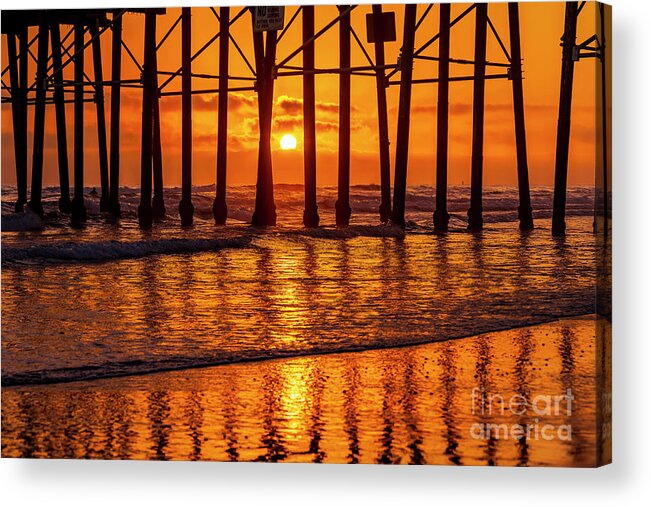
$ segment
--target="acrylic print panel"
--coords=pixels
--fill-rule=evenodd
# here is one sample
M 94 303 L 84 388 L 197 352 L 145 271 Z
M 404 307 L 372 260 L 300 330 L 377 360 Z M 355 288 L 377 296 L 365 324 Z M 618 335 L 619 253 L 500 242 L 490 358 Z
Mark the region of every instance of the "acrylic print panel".
M 595 467 L 610 462 L 610 67 L 610 7 L 594 2 L 255 7 L 2 11 L 2 457 Z

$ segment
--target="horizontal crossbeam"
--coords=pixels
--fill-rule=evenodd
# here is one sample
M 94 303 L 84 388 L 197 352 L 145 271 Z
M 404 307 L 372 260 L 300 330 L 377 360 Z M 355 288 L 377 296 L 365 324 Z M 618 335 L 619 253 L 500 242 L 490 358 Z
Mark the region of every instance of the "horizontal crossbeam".
M 438 83 L 440 79 L 436 78 L 426 78 L 422 79 L 416 79 L 412 80 L 412 84 L 421 84 Z M 473 81 L 475 76 L 462 76 L 460 77 L 450 77 L 447 81 L 452 82 Z M 495 79 L 510 79 L 510 74 L 502 74 L 486 75 L 485 78 L 486 80 Z M 401 81 L 389 81 L 389 86 L 399 85 Z
M 192 90 L 190 95 L 215 94 L 221 93 L 219 88 L 215 89 Z M 221 90 L 221 92 L 236 92 L 251 91 L 255 91 L 255 87 L 231 87 L 226 90 Z M 180 96 L 184 93 L 181 91 L 169 91 L 167 92 L 160 92 L 160 97 L 171 96 Z

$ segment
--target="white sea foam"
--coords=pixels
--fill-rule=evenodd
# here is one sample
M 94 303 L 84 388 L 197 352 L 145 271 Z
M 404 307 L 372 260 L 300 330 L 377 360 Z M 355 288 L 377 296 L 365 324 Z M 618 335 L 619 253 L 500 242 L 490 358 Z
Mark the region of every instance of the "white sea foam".
M 519 204 L 518 189 L 511 187 L 486 187 L 483 192 L 483 208 L 485 213 L 504 211 L 516 211 Z M 354 213 L 369 214 L 377 214 L 380 201 L 380 193 L 378 185 L 351 185 L 350 190 L 350 202 Z M 228 209 L 248 220 L 253 209 L 256 189 L 252 186 L 238 186 L 227 188 L 227 201 Z M 427 185 L 417 185 L 407 187 L 406 202 L 407 212 L 433 212 L 435 203 L 435 188 Z M 302 185 L 288 184 L 276 184 L 275 189 L 275 199 L 278 213 L 284 210 L 304 210 L 304 194 Z M 594 204 L 594 187 L 572 187 L 568 189 L 567 202 L 568 212 L 582 210 L 590 214 Z M 453 212 L 467 211 L 470 198 L 470 189 L 465 186 L 450 186 L 448 190 L 448 211 Z M 214 185 L 193 186 L 193 199 L 196 210 L 210 214 L 215 193 Z M 530 193 L 534 212 L 543 212 L 552 208 L 553 189 L 549 187 L 532 187 Z M 136 212 L 140 201 L 140 189 L 132 187 L 120 187 L 120 201 L 123 212 Z M 317 199 L 320 210 L 333 210 L 337 197 L 337 187 L 320 187 L 317 191 Z M 169 213 L 176 214 L 181 194 L 180 187 L 165 187 L 164 192 L 165 205 Z M 15 189 L 6 186 L 2 191 L 3 215 L 11 210 L 16 197 Z M 55 208 L 58 195 L 58 187 L 45 187 L 43 191 L 44 206 L 51 205 Z M 90 189 L 86 189 L 85 204 L 90 214 L 99 210 L 99 197 L 90 194 Z
M 365 225 L 351 225 L 351 226 L 339 228 L 308 228 L 292 231 L 293 234 L 325 239 L 346 239 L 358 237 L 375 237 L 398 238 L 403 238 L 405 234 L 404 230 L 398 226 L 390 225 L 381 225 L 377 226 Z
M 251 237 L 238 237 L 227 239 L 195 239 L 177 238 L 128 242 L 113 241 L 97 242 L 66 242 L 48 245 L 35 245 L 28 247 L 10 247 L 2 248 L 2 262 L 33 260 L 66 261 L 79 261 L 94 262 L 116 260 L 133 258 L 159 254 L 175 254 L 211 251 L 227 248 L 240 248 L 248 246 L 251 241 Z
M 43 228 L 43 222 L 40 216 L 30 210 L 26 210 L 25 212 L 8 214 L 2 216 L 1 227 L 2 231 L 9 231 L 13 232 L 20 231 L 24 231 L 39 230 Z

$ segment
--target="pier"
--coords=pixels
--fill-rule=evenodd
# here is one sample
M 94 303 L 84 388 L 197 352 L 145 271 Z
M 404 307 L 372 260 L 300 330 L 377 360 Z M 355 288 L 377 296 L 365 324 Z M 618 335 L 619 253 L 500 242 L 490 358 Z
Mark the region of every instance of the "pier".
M 449 214 L 447 208 L 450 86 L 458 82 L 473 82 L 471 184 L 468 212 L 468 231 L 483 229 L 484 143 L 485 90 L 492 80 L 510 80 L 513 91 L 513 122 L 519 194 L 519 226 L 524 232 L 534 228 L 529 186 L 523 76 L 523 60 L 518 3 L 505 5 L 470 4 L 452 18 L 450 4 L 372 6 L 369 13 L 360 13 L 359 5 L 319 6 L 330 18 L 316 27 L 314 6 L 300 6 L 291 13 L 285 7 L 184 8 L 163 38 L 156 37 L 157 18 L 168 13 L 165 9 L 3 11 L 2 32 L 8 47 L 8 65 L 3 71 L 3 102 L 11 103 L 18 197 L 14 210 L 21 213 L 25 207 L 42 215 L 43 148 L 45 116 L 53 104 L 56 123 L 61 213 L 69 213 L 73 222 L 81 224 L 88 218 L 84 197 L 84 103 L 95 103 L 100 179 L 100 211 L 115 219 L 120 219 L 120 91 L 124 86 L 142 91 L 139 227 L 149 229 L 170 211 L 165 209 L 160 104 L 168 96 L 181 96 L 182 194 L 177 210 L 184 228 L 193 224 L 192 181 L 192 96 L 202 94 L 217 95 L 217 120 L 214 219 L 219 226 L 227 222 L 228 128 L 229 92 L 246 92 L 257 96 L 259 129 L 255 207 L 251 223 L 261 227 L 277 225 L 271 140 L 275 81 L 288 76 L 302 76 L 303 144 L 305 208 L 303 221 L 306 227 L 319 227 L 317 199 L 317 155 L 315 81 L 322 74 L 339 75 L 339 91 L 336 224 L 345 228 L 350 222 L 351 138 L 351 76 L 365 76 L 376 85 L 380 195 L 379 222 L 405 226 L 411 121 L 411 99 L 413 86 L 437 86 L 432 95 L 437 111 L 430 142 L 437 147 L 431 173 L 436 182 L 434 228 L 439 233 L 448 231 Z M 586 2 L 568 2 L 562 41 L 562 70 L 555 171 L 553 235 L 564 235 L 573 75 L 574 63 L 584 57 L 606 58 L 603 31 L 576 45 L 576 21 Z M 473 60 L 455 58 L 450 36 L 457 24 L 469 16 L 475 23 Z M 338 67 L 320 68 L 315 63 L 315 50 L 325 33 L 338 32 Z M 192 52 L 193 30 L 192 14 L 199 9 L 215 19 L 215 29 L 197 51 Z M 176 30 L 181 34 L 180 68 L 162 69 L 156 54 Z M 143 55 L 135 55 L 124 41 L 123 18 L 135 15 L 142 19 Z M 395 159 L 391 161 L 387 89 L 399 87 Z M 219 46 L 214 75 L 193 73 L 192 62 L 214 44 Z M 70 192 L 66 103 L 74 103 L 73 128 L 72 199 Z M 235 23 L 248 25 L 254 54 L 247 54 L 231 29 Z M 509 34 L 500 34 L 490 19 L 495 9 L 508 9 Z M 228 52 L 234 47 L 246 64 L 248 75 L 233 75 Z M 424 62 L 436 62 L 437 75 L 414 79 L 413 69 Z M 439 32 L 423 34 L 425 21 L 436 8 L 439 12 Z M 396 40 L 402 34 L 398 60 L 387 62 L 385 45 Z M 487 59 L 487 39 L 498 43 L 503 56 L 498 62 Z M 140 69 L 140 76 L 124 77 L 122 61 L 126 55 Z M 295 48 L 283 40 L 289 29 L 301 30 L 301 43 Z M 365 15 L 366 37 L 356 32 L 350 19 Z M 28 147 L 28 107 L 34 107 L 34 138 Z M 368 63 L 364 65 L 351 64 L 351 49 L 361 50 Z M 216 82 L 216 88 L 194 88 L 193 77 Z M 92 78 L 88 74 L 83 59 L 88 50 L 92 55 Z M 36 74 L 32 83 L 28 74 L 29 59 L 36 60 Z M 63 70 L 72 64 L 75 79 L 64 80 Z M 103 56 L 101 41 L 108 38 L 112 54 Z M 602 131 L 606 137 L 608 118 L 604 98 Z M 607 187 L 600 213 L 608 220 Z M 604 136 L 604 174 L 608 174 L 607 140 Z M 28 201 L 27 186 L 30 149 L 31 153 L 31 189 Z M 168 85 L 180 79 L 181 91 L 169 91 Z M 110 78 L 102 66 L 109 55 L 111 64 Z M 110 91 L 108 117 L 104 93 Z M 462 76 L 450 69 L 469 68 Z M 394 172 L 393 189 L 390 178 L 392 161 Z
M 556 151 L 552 231 L 553 236 L 564 236 L 566 231 L 566 224 L 565 220 L 571 121 L 572 100 L 575 63 L 585 58 L 597 58 L 600 62 L 600 97 L 597 97 L 596 111 L 601 121 L 597 128 L 601 135 L 596 141 L 603 151 L 595 154 L 596 168 L 601 165 L 601 170 L 596 170 L 595 179 L 597 193 L 601 194 L 595 201 L 595 232 L 597 223 L 603 221 L 603 231 L 607 236 L 609 215 L 608 196 L 608 182 L 611 169 L 608 162 L 608 124 L 607 103 L 610 92 L 607 88 L 606 70 L 605 13 L 603 5 L 598 8 L 599 33 L 594 34 L 577 45 L 577 23 L 581 12 L 586 4 L 584 0 L 583 2 L 567 2 L 565 10 L 564 32 L 561 39 L 562 53 L 562 61 Z

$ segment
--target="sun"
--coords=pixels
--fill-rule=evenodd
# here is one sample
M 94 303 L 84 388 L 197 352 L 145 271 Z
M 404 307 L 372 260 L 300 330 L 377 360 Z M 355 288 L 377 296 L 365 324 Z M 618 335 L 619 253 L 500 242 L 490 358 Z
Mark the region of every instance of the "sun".
M 281 138 L 280 142 L 280 146 L 282 150 L 291 150 L 296 149 L 297 143 L 296 137 L 291 134 L 286 134 Z

